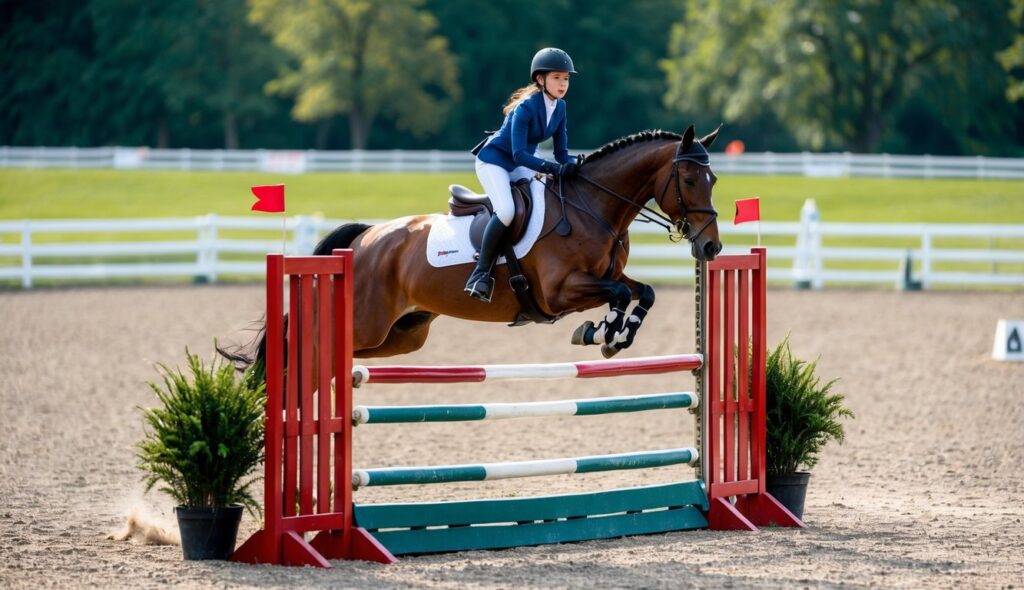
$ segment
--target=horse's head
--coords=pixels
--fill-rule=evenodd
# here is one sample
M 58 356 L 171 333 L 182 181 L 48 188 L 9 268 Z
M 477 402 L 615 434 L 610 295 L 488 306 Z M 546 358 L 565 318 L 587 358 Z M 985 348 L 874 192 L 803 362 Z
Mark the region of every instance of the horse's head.
M 719 129 L 696 141 L 694 128 L 691 124 L 685 131 L 670 160 L 660 167 L 655 177 L 656 200 L 663 212 L 670 217 L 677 229 L 691 244 L 692 256 L 698 260 L 707 261 L 713 260 L 722 249 L 717 223 L 717 214 L 712 202 L 712 191 L 717 178 L 711 170 L 708 150 L 719 133 Z

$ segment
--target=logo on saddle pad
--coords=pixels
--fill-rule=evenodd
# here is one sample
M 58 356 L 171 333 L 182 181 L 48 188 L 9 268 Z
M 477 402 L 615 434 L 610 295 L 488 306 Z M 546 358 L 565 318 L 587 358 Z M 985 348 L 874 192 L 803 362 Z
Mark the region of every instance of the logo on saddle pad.
M 458 253 L 459 252 L 458 248 L 453 250 L 440 250 L 437 252 L 437 256 L 440 257 L 447 256 L 449 255 Z

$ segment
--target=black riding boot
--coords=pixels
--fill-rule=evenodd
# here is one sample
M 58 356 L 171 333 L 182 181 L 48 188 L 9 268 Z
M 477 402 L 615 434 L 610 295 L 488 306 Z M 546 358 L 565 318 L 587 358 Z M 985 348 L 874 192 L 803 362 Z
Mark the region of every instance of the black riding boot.
M 493 286 L 492 272 L 500 245 L 507 228 L 496 215 L 491 217 L 483 233 L 479 255 L 476 266 L 465 287 L 465 291 L 471 296 L 486 303 L 490 303 Z

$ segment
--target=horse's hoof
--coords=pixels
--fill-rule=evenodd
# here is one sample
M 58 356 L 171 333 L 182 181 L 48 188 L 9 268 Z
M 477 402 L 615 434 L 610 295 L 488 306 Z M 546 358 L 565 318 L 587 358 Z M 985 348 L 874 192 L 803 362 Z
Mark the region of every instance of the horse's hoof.
M 571 340 L 571 344 L 578 345 L 587 345 L 586 336 L 589 331 L 594 329 L 594 322 L 587 320 L 577 328 L 573 334 Z
M 609 359 L 616 355 L 619 351 L 621 350 L 614 345 L 604 344 L 601 347 L 601 351 L 604 358 Z

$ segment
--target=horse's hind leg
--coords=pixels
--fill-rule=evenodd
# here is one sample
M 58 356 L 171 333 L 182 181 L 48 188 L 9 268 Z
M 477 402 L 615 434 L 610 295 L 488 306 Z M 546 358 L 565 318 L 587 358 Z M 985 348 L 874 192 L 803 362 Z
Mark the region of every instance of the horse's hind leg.
M 407 314 L 398 319 L 392 326 L 383 342 L 379 345 L 372 348 L 356 350 L 354 356 L 361 358 L 386 357 L 412 352 L 421 348 L 425 343 L 428 336 L 430 325 L 437 315 L 429 312 L 419 311 Z

